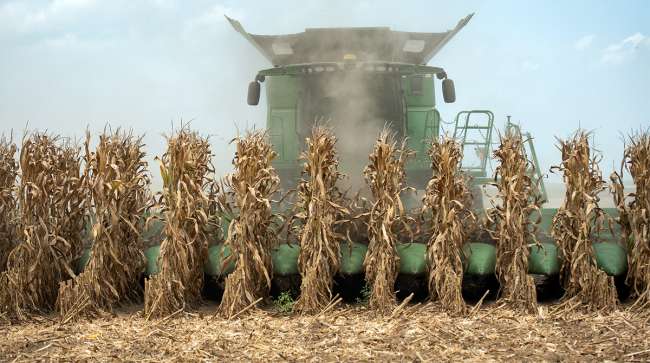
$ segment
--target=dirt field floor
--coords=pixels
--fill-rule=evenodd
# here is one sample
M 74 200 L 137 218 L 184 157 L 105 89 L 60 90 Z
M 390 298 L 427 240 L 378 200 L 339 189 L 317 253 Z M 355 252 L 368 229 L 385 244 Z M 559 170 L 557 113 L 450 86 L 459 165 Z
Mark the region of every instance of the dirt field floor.
M 279 313 L 272 307 L 253 311 L 229 321 L 214 315 L 215 305 L 207 305 L 191 313 L 179 313 L 169 318 L 151 322 L 143 321 L 138 306 L 122 311 L 113 317 L 84 320 L 73 323 L 60 324 L 55 317 L 37 317 L 28 323 L 0 326 L 0 361 L 27 361 L 44 360 L 67 361 L 226 361 L 454 361 L 519 360 L 540 361 L 650 361 L 650 317 L 639 317 L 622 308 L 610 314 L 571 312 L 557 313 L 554 305 L 540 306 L 538 315 L 520 316 L 500 305 L 494 303 L 474 310 L 466 317 L 451 318 L 435 304 L 414 304 L 397 307 L 392 316 L 378 317 L 361 305 L 338 305 L 317 316 L 298 316 Z

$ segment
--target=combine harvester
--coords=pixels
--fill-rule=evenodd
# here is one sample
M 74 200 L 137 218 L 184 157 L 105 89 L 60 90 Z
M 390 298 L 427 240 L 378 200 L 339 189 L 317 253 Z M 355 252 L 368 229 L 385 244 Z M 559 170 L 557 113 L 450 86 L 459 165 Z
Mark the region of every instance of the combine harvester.
M 328 121 L 337 137 L 342 172 L 349 176 L 350 188 L 357 186 L 371 146 L 388 120 L 390 129 L 399 136 L 408 138 L 408 147 L 417 153 L 407 165 L 407 183 L 421 194 L 431 176 L 430 160 L 426 154 L 427 141 L 442 136 L 444 122 L 436 106 L 436 83 L 441 82 L 442 98 L 447 104 L 456 100 L 454 84 L 443 68 L 425 65 L 472 19 L 470 15 L 459 21 L 455 28 L 441 33 L 398 32 L 385 27 L 369 28 L 326 28 L 308 29 L 301 33 L 285 35 L 258 35 L 247 33 L 238 21 L 228 18 L 234 29 L 250 42 L 274 67 L 258 72 L 248 89 L 248 105 L 259 105 L 262 82 L 266 89 L 268 134 L 278 156 L 274 163 L 284 189 L 295 187 L 303 167 L 298 158 L 304 142 L 317 120 Z M 484 214 L 482 186 L 495 180 L 487 172 L 494 132 L 494 114 L 488 110 L 470 110 L 457 113 L 447 132 L 462 143 L 464 152 L 463 169 L 470 175 L 476 214 Z M 559 297 L 562 293 L 559 280 L 561 262 L 557 246 L 550 233 L 552 221 L 557 209 L 543 209 L 539 237 L 542 247 L 532 246 L 529 258 L 529 273 L 535 277 L 539 297 Z M 498 288 L 495 276 L 496 252 L 494 242 L 484 233 L 467 243 L 463 292 L 468 299 L 481 297 L 488 288 L 494 293 Z M 405 237 L 397 247 L 401 260 L 397 285 L 401 296 L 427 288 L 426 243 L 411 243 Z M 343 296 L 353 297 L 364 286 L 363 261 L 366 254 L 368 241 L 360 240 L 343 243 L 337 291 Z M 603 233 L 594 248 L 598 266 L 610 276 L 615 276 L 618 288 L 623 287 L 627 269 L 626 251 L 618 242 L 618 231 Z M 293 281 L 292 288 L 300 285 L 297 261 L 300 248 L 297 244 L 283 243 L 273 251 L 273 275 L 276 291 L 288 288 L 285 281 Z M 223 249 L 223 237 L 221 242 L 211 245 L 205 272 L 213 281 L 222 281 L 234 268 L 234 263 L 223 267 L 222 260 L 231 252 Z M 535 177 L 541 180 L 539 191 L 546 200 L 546 194 L 531 135 L 524 133 L 529 159 L 533 160 Z M 147 275 L 156 274 L 159 245 L 145 250 L 148 261 Z M 163 226 L 154 224 L 144 237 L 158 240 Z M 522 133 L 508 118 L 506 126 Z M 414 207 L 420 197 L 404 201 Z M 612 216 L 618 215 L 615 208 L 605 210 Z M 229 221 L 224 219 L 223 225 L 226 229 Z

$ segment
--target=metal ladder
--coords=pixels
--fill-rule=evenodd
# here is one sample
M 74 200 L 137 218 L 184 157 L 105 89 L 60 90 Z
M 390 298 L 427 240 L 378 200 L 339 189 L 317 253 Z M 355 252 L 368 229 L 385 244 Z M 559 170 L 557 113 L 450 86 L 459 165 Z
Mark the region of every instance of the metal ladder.
M 457 114 L 455 118 L 455 124 L 453 138 L 461 142 L 464 150 L 466 146 L 475 145 L 480 153 L 480 162 L 479 166 L 464 166 L 463 169 L 467 171 L 475 178 L 487 178 L 487 174 L 486 169 L 491 149 L 492 135 L 494 120 L 494 114 L 488 110 L 470 110 L 468 111 L 462 111 Z M 468 130 L 479 130 L 480 139 L 472 139 L 468 140 Z M 487 124 L 481 123 L 486 117 L 479 117 L 480 121 L 476 121 L 477 117 L 472 118 L 472 115 L 482 115 L 487 116 Z

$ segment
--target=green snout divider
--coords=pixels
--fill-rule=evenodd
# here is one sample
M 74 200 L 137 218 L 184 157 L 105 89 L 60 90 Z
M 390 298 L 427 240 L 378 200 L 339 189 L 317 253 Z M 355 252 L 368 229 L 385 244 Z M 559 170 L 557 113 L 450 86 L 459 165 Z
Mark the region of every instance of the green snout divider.
M 597 266 L 610 276 L 618 276 L 624 274 L 627 270 L 627 258 L 625 249 L 618 243 L 609 241 L 594 243 L 593 245 Z M 550 276 L 558 274 L 561 266 L 561 260 L 559 255 L 559 251 L 555 243 L 551 242 L 545 242 L 538 246 L 532 246 L 530 250 L 528 273 Z M 469 259 L 469 263 L 466 273 L 480 275 L 494 274 L 496 261 L 496 250 L 494 246 L 482 243 L 471 243 L 465 246 Z
M 618 243 L 607 241 L 593 244 L 597 266 L 611 276 L 618 276 L 624 274 L 627 270 L 627 258 L 625 249 Z M 466 273 L 474 275 L 487 275 L 495 273 L 496 253 L 495 247 L 489 244 L 477 242 L 465 244 L 464 250 L 467 261 Z M 536 246 L 531 247 L 529 258 L 529 273 L 549 276 L 558 274 L 560 270 L 560 260 L 557 246 L 551 242 L 543 242 L 540 247 Z M 400 259 L 400 274 L 418 275 L 426 273 L 426 245 L 419 243 L 398 244 L 397 249 Z M 284 276 L 298 274 L 297 262 L 300 249 L 298 245 L 282 244 L 272 251 L 274 275 Z M 359 274 L 363 272 L 363 264 L 368 246 L 353 242 L 352 244 L 344 243 L 341 247 L 341 257 L 340 272 L 345 275 Z M 204 267 L 205 274 L 217 277 L 231 273 L 235 267 L 235 261 L 231 261 L 222 271 L 223 260 L 230 255 L 230 250 L 219 244 L 209 248 L 207 261 Z M 157 260 L 160 252 L 160 246 L 153 246 L 144 251 L 147 260 L 146 269 L 146 276 L 158 274 Z M 91 251 L 90 248 L 85 250 L 77 263 L 77 273 L 82 272 L 89 260 Z
M 222 275 L 222 266 L 223 262 L 226 258 L 230 256 L 231 252 L 230 248 L 226 247 L 224 249 L 224 244 L 218 244 L 213 246 L 208 249 L 208 260 L 205 265 L 204 272 L 211 276 L 218 276 Z M 225 266 L 223 274 L 226 275 L 234 271 L 236 261 L 232 260 Z
M 149 247 L 149 248 L 145 250 L 145 256 L 147 261 L 146 266 L 146 273 L 145 271 L 146 276 L 151 276 L 157 274 L 159 271 L 157 263 L 158 257 L 160 253 L 160 245 Z
M 601 242 L 599 243 L 594 243 L 593 246 L 598 267 L 610 276 L 618 276 L 627 272 L 627 257 L 625 249 L 620 244 L 613 242 Z
M 554 243 L 546 242 L 541 244 L 541 246 L 531 246 L 528 265 L 528 273 L 550 276 L 558 274 L 560 270 L 560 261 L 557 247 Z
M 417 275 L 426 272 L 426 266 L 425 257 L 426 247 L 424 244 L 415 243 L 411 244 L 398 244 L 397 249 L 401 259 L 400 270 L 401 273 Z M 283 276 L 299 274 L 297 263 L 300 250 L 299 245 L 281 244 L 272 252 L 274 274 Z M 347 275 L 357 274 L 363 272 L 363 263 L 367 250 L 367 246 L 363 244 L 352 242 L 351 244 L 347 243 L 343 243 L 341 247 L 341 256 L 340 273 Z M 230 252 L 227 248 L 221 256 L 223 245 L 219 244 L 210 248 L 208 262 L 205 267 L 206 274 L 213 276 L 221 276 L 221 265 L 224 257 L 229 256 Z M 225 268 L 224 274 L 226 275 L 234 270 L 234 261 Z
M 285 276 L 299 274 L 298 269 L 298 259 L 300 248 L 298 244 L 281 244 L 272 251 L 273 273 L 275 275 Z
M 347 275 L 351 275 L 358 274 L 363 272 L 363 263 L 367 251 L 367 247 L 366 245 L 354 242 L 350 243 L 345 242 L 341 245 L 340 252 L 341 256 L 340 263 L 340 273 Z
M 86 248 L 83 252 L 81 256 L 77 259 L 75 268 L 75 272 L 76 274 L 80 274 L 85 268 L 89 261 L 91 253 L 91 248 Z
M 299 274 L 298 269 L 297 262 L 300 250 L 300 246 L 293 244 L 282 244 L 273 250 L 272 254 L 274 273 L 276 275 L 285 276 Z M 341 247 L 341 266 L 340 271 L 344 274 L 357 274 L 363 271 L 363 262 L 367 250 L 367 246 L 357 243 L 348 244 L 344 243 Z M 222 243 L 209 248 L 209 257 L 205 267 L 205 273 L 211 276 L 222 276 L 221 267 L 223 259 L 229 256 L 230 252 L 229 248 L 224 249 Z M 227 275 L 233 271 L 235 267 L 235 261 L 231 261 L 224 270 L 223 275 Z M 223 249 L 224 251 L 223 255 L 220 254 Z
M 397 249 L 400 259 L 400 273 L 412 275 L 417 275 L 425 273 L 427 269 L 426 260 L 426 245 L 421 243 L 412 243 L 408 244 L 397 244 Z
M 466 269 L 466 273 L 474 275 L 489 275 L 494 273 L 496 262 L 496 251 L 494 246 L 489 244 L 477 242 L 472 242 L 464 245 L 464 255 L 468 260 Z
M 552 219 L 558 209 L 543 209 L 540 229 L 545 235 L 540 246 L 531 246 L 529 258 L 529 273 L 549 276 L 559 274 L 561 262 L 557 246 L 550 236 Z M 610 276 L 618 276 L 627 272 L 627 258 L 625 248 L 618 243 L 616 238 L 607 233 L 603 241 L 593 244 L 597 265 Z M 494 245 L 478 242 L 472 242 L 464 245 L 464 254 L 467 259 L 466 273 L 478 275 L 494 274 L 496 261 L 496 251 Z M 426 274 L 426 245 L 421 243 L 398 244 L 397 249 L 400 259 L 400 273 L 412 275 Z M 157 244 L 144 250 L 147 261 L 145 275 L 150 276 L 158 273 L 157 261 L 160 251 L 159 243 L 162 241 L 164 224 L 159 220 L 153 220 L 143 233 L 142 238 L 148 245 Z M 344 242 L 341 246 L 340 273 L 347 275 L 363 273 L 363 262 L 368 249 L 366 245 L 354 242 Z M 300 249 L 298 245 L 282 244 L 272 251 L 274 274 L 283 276 L 298 274 L 297 262 Z M 231 261 L 226 267 L 222 266 L 223 259 L 229 256 L 231 252 L 220 243 L 209 248 L 207 261 L 204 267 L 205 273 L 212 276 L 220 276 L 230 274 L 235 269 L 235 261 Z M 87 248 L 75 263 L 76 273 L 82 273 L 90 258 L 91 249 Z M 617 209 L 603 209 L 611 216 L 617 216 Z M 224 231 L 228 229 L 229 220 L 224 217 L 222 227 Z M 615 226 L 614 236 L 620 235 L 620 227 Z

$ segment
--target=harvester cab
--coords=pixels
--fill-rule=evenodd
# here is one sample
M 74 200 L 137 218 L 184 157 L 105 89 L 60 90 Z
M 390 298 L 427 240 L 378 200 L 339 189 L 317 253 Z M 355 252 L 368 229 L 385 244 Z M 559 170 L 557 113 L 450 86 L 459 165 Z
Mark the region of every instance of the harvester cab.
M 402 32 L 383 27 L 369 28 L 321 28 L 307 29 L 301 33 L 282 35 L 258 35 L 247 33 L 238 21 L 228 18 L 234 29 L 247 39 L 274 67 L 259 72 L 249 86 L 248 104 L 257 105 L 260 99 L 261 83 L 265 83 L 267 107 L 267 129 L 278 156 L 274 166 L 285 185 L 295 185 L 300 172 L 298 159 L 302 143 L 316 121 L 330 125 L 337 136 L 342 171 L 347 175 L 351 187 L 362 187 L 361 173 L 380 130 L 386 126 L 399 136 L 408 138 L 408 147 L 417 153 L 407 166 L 408 185 L 423 190 L 431 174 L 430 163 L 426 150 L 427 140 L 438 137 L 441 132 L 442 119 L 436 107 L 436 83 L 440 80 L 443 100 L 448 103 L 454 102 L 456 97 L 454 84 L 443 68 L 425 65 L 472 19 L 472 13 L 459 21 L 453 29 L 438 33 Z M 476 179 L 474 183 L 486 183 L 486 170 L 494 120 L 490 111 L 465 111 L 457 115 L 453 135 L 462 140 L 478 159 L 468 158 L 467 170 Z

